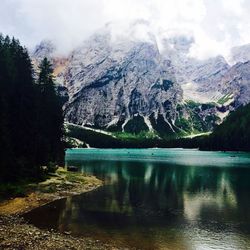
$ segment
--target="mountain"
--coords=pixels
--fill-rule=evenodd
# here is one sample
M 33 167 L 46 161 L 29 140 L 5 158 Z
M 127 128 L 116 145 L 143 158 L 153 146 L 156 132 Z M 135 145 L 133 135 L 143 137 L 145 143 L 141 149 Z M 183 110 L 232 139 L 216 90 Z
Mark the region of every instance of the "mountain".
M 180 86 L 176 81 L 167 62 L 161 59 L 156 43 L 134 42 L 122 42 L 111 44 L 109 35 L 94 37 L 80 48 L 72 53 L 71 59 L 68 70 L 66 74 L 69 92 L 71 96 L 70 100 L 65 109 L 66 118 L 69 122 L 114 130 L 123 130 L 133 132 L 138 132 L 142 130 L 151 130 L 157 121 L 161 121 L 168 131 L 174 131 L 173 122 L 177 118 L 176 107 L 182 100 L 182 91 Z
M 96 33 L 65 57 L 57 56 L 54 51 L 54 46 L 49 42 L 44 42 L 37 46 L 33 54 L 34 62 L 39 61 L 41 57 L 46 56 L 52 60 L 55 68 L 55 76 L 59 87 L 58 89 L 64 96 L 65 103 L 64 108 L 66 122 L 116 132 L 139 133 L 145 131 L 163 137 L 172 137 L 210 131 L 218 124 L 233 110 L 241 105 L 249 102 L 248 83 L 249 76 L 248 69 L 248 62 L 237 64 L 231 67 L 222 56 L 201 60 L 196 59 L 189 56 L 190 49 L 194 42 L 193 37 L 177 36 L 159 41 L 153 34 L 147 31 L 147 39 L 135 38 L 131 36 L 114 37 L 109 26 Z M 133 34 L 133 29 L 139 24 L 134 24 L 130 33 Z
M 36 59 L 37 63 L 38 61 L 42 61 L 46 56 L 49 60 L 53 60 L 54 52 L 56 51 L 56 47 L 52 42 L 48 40 L 44 40 L 37 46 L 36 47 L 32 53 L 31 56 Z
M 233 64 L 240 63 L 238 62 L 244 63 L 248 61 L 250 61 L 250 44 L 244 44 L 246 45 L 239 46 L 232 48 L 231 53 L 230 60 L 232 64 Z
M 250 101 L 250 61 L 249 61 L 242 63 L 240 62 L 231 67 L 225 75 L 222 80 L 220 84 L 220 87 L 223 92 L 227 97 L 231 96 L 234 101 L 234 105 L 237 109 L 240 106 L 248 104 Z

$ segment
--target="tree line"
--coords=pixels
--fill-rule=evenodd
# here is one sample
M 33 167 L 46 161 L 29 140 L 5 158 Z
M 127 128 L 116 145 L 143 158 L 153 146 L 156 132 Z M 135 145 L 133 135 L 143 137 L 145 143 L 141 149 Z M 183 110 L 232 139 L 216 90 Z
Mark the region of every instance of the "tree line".
M 28 53 L 27 49 L 20 45 L 19 41 L 14 38 L 6 37 L 0 35 L 0 181 L 5 182 L 16 181 L 25 178 L 32 178 L 37 179 L 41 177 L 42 171 L 42 166 L 62 163 L 64 158 L 63 125 L 63 116 L 61 102 L 60 98 L 55 89 L 52 66 L 46 58 L 41 62 L 37 77 L 34 72 L 31 60 Z
M 250 151 L 250 104 L 240 107 L 235 111 L 230 113 L 224 122 L 216 127 L 211 135 L 207 136 L 202 136 L 191 139 L 189 138 L 184 138 L 175 140 L 168 142 L 168 146 L 173 147 L 194 148 L 198 148 L 201 150 L 229 151 Z
M 236 151 L 250 151 L 250 104 L 248 104 L 239 108 L 235 111 L 231 113 L 221 125 L 217 126 L 211 135 L 207 138 L 202 141 L 200 148 L 205 150 L 213 150 Z

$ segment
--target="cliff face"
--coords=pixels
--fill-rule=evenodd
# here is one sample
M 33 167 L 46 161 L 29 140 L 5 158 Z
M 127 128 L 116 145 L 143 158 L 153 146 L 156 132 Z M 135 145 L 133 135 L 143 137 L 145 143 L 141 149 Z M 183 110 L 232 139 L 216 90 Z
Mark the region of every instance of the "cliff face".
M 73 53 L 69 67 L 66 73 L 69 91 L 71 98 L 65 109 L 66 119 L 71 122 L 79 124 L 83 124 L 101 128 L 119 127 L 117 129 L 124 129 L 127 123 L 137 117 L 143 117 L 142 125 L 150 130 L 152 126 L 149 118 L 157 119 L 159 115 L 163 116 L 166 123 L 171 123 L 171 120 L 176 119 L 176 105 L 182 101 L 182 91 L 180 86 L 176 81 L 174 75 L 170 70 L 170 65 L 162 60 L 156 44 L 152 43 L 135 42 L 114 44 L 110 44 L 108 37 L 95 37 L 90 41 L 85 43 L 83 47 Z M 82 57 L 87 59 L 82 61 Z
M 73 51 L 68 57 L 62 58 L 53 56 L 53 45 L 43 43 L 37 47 L 33 55 L 34 61 L 39 61 L 41 56 L 47 56 L 51 59 L 55 67 L 55 74 L 57 81 L 60 86 L 59 90 L 65 95 L 67 90 L 68 99 L 65 105 L 65 119 L 69 122 L 77 124 L 115 131 L 139 132 L 144 131 L 155 131 L 163 135 L 209 131 L 227 115 L 229 110 L 249 102 L 250 93 L 248 89 L 249 78 L 248 63 L 243 63 L 230 67 L 226 60 L 221 56 L 204 60 L 199 60 L 189 57 L 189 51 L 194 39 L 181 36 L 163 41 L 160 49 L 154 36 L 150 35 L 147 42 L 133 39 L 113 39 L 111 34 L 107 29 L 94 35 Z

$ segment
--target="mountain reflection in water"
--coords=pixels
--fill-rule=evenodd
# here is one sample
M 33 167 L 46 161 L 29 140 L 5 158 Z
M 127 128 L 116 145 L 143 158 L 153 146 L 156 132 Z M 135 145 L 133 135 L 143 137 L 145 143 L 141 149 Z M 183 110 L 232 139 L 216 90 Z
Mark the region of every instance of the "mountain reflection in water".
M 26 218 L 36 225 L 43 228 L 53 228 L 62 232 L 70 230 L 73 234 L 87 236 L 106 241 L 110 241 L 122 246 L 146 249 L 250 249 L 250 167 L 250 158 L 248 154 L 239 154 L 236 160 L 231 158 L 229 154 L 179 150 L 164 150 L 120 150 L 108 151 L 103 150 L 89 151 L 85 150 L 84 153 L 69 153 L 66 158 L 67 164 L 79 166 L 83 172 L 95 175 L 104 180 L 105 185 L 97 190 L 92 192 L 57 201 L 36 209 L 25 215 Z

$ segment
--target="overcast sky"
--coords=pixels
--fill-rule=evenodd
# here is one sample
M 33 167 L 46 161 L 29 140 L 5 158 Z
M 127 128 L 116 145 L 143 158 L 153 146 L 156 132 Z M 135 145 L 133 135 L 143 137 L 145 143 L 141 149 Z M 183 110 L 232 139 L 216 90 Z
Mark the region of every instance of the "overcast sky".
M 152 31 L 156 34 L 166 34 L 166 36 L 170 36 L 174 34 L 188 34 L 194 36 L 195 42 L 190 52 L 192 56 L 201 57 L 201 58 L 220 54 L 226 55 L 229 49 L 233 46 L 250 43 L 250 0 L 0 0 L 0 32 L 6 34 L 13 35 L 20 39 L 23 44 L 31 48 L 42 40 L 47 39 L 53 40 L 61 51 L 68 51 L 92 34 L 96 30 L 102 27 L 108 22 L 121 23 L 125 24 L 131 22 L 136 19 L 142 19 L 150 21 Z M 123 29 L 124 25 L 118 25 L 119 32 Z

